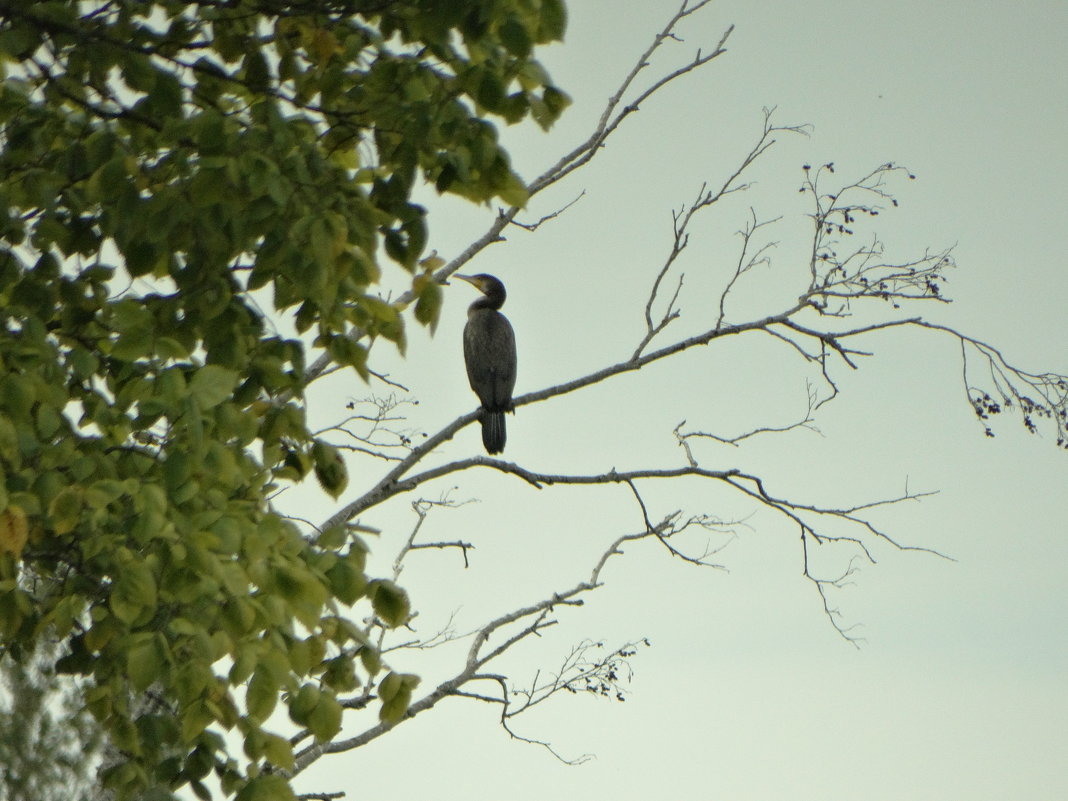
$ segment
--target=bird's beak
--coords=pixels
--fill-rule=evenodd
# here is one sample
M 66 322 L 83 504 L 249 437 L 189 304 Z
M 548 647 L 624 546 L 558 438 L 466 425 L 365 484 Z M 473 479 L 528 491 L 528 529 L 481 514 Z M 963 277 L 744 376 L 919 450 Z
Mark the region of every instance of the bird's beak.
M 480 285 L 477 279 L 473 276 L 462 275 L 458 274 L 455 274 L 451 277 L 462 280 L 476 287 L 476 288 L 480 288 Z

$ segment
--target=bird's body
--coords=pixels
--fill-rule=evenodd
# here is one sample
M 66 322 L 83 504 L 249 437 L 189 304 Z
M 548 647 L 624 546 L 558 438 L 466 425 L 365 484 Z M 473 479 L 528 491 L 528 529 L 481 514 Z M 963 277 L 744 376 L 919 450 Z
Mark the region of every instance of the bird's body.
M 470 283 L 482 292 L 483 296 L 470 305 L 463 337 L 465 362 L 470 385 L 481 401 L 482 409 L 481 423 L 483 443 L 488 453 L 495 454 L 503 451 L 506 439 L 504 413 L 513 410 L 512 393 L 516 378 L 516 349 L 514 333 L 509 321 L 499 311 L 505 300 L 506 294 L 503 284 L 493 276 L 481 274 L 473 276 L 454 276 Z

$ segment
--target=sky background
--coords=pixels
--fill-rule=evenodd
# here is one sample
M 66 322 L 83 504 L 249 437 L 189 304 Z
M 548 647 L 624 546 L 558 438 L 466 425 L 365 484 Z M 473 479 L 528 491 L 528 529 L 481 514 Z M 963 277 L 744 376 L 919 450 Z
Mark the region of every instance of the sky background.
M 796 528 L 696 480 L 643 487 L 653 520 L 677 509 L 744 521 L 717 558 L 726 571 L 693 568 L 648 543 L 626 548 L 582 609 L 560 611 L 560 626 L 503 661 L 519 680 L 554 665 L 585 637 L 614 645 L 644 637 L 625 704 L 568 695 L 515 722 L 518 732 L 551 742 L 563 756 L 597 755 L 581 767 L 567 767 L 544 750 L 508 739 L 489 705 L 451 699 L 359 751 L 322 760 L 300 780 L 303 792 L 346 790 L 349 798 L 536 800 L 548 798 L 817 799 L 1055 799 L 1068 797 L 1068 525 L 1068 459 L 1048 429 L 1033 437 L 1007 416 L 986 439 L 964 399 L 959 348 L 950 337 L 896 330 L 863 342 L 876 353 L 856 372 L 836 371 L 843 394 L 819 413 L 818 429 L 756 439 L 747 447 L 703 446 L 704 466 L 759 471 L 774 491 L 795 499 L 843 506 L 913 490 L 940 490 L 934 497 L 881 511 L 876 520 L 902 542 L 937 549 L 956 561 L 883 547 L 833 601 L 865 641 L 858 651 L 836 634 L 803 576 Z M 802 164 L 834 161 L 841 178 L 859 177 L 889 159 L 907 165 L 919 178 L 896 186 L 902 207 L 877 219 L 879 236 L 901 257 L 955 245 L 949 307 L 923 307 L 929 316 L 1000 347 L 1009 360 L 1030 370 L 1068 372 L 1063 320 L 1068 291 L 1063 235 L 1067 202 L 1068 4 L 1062 2 L 748 2 L 723 0 L 690 18 L 645 73 L 654 77 L 713 47 L 730 24 L 727 54 L 643 104 L 588 167 L 535 200 L 525 219 L 537 219 L 585 193 L 564 215 L 531 234 L 515 228 L 464 270 L 501 276 L 519 346 L 518 394 L 550 386 L 628 357 L 642 336 L 646 293 L 671 243 L 671 211 L 730 174 L 760 134 L 763 107 L 776 107 L 775 122 L 812 125 L 810 137 L 784 136 L 749 174 L 754 187 L 698 221 L 680 268 L 686 275 L 679 319 L 663 343 L 703 329 L 737 251 L 737 232 L 753 208 L 760 218 L 778 217 L 772 265 L 741 288 L 728 320 L 777 310 L 768 295 L 806 274 L 807 197 L 798 194 Z M 806 371 L 781 347 L 756 336 L 690 352 L 676 359 L 509 416 L 506 458 L 535 471 L 573 473 L 685 464 L 671 431 L 680 421 L 727 437 L 760 425 L 781 425 L 804 413 Z M 466 571 L 456 553 L 418 552 L 400 577 L 419 612 L 417 632 L 428 636 L 450 622 L 458 632 L 583 580 L 608 542 L 642 523 L 625 487 L 532 489 L 517 479 L 481 469 L 451 476 L 421 494 L 475 502 L 432 512 L 423 527 L 424 540 L 466 539 L 476 544 Z M 544 50 L 543 61 L 575 103 L 548 136 L 531 126 L 502 131 L 521 175 L 532 179 L 587 136 L 613 89 L 678 5 L 674 0 L 573 1 L 566 44 Z M 406 360 L 376 349 L 377 364 L 421 401 L 408 422 L 414 432 L 433 432 L 475 406 L 464 376 L 460 336 L 473 289 L 454 281 L 435 337 L 412 327 Z M 496 212 L 428 198 L 433 247 L 448 260 L 484 231 Z M 373 545 L 380 574 L 416 520 L 407 497 L 361 518 L 385 532 Z M 427 690 L 463 653 L 447 648 L 393 659 L 398 669 L 423 673 Z M 336 407 L 371 390 L 339 374 L 319 386 Z M 476 426 L 445 445 L 436 463 L 482 453 Z M 378 480 L 367 464 L 354 464 L 346 502 Z

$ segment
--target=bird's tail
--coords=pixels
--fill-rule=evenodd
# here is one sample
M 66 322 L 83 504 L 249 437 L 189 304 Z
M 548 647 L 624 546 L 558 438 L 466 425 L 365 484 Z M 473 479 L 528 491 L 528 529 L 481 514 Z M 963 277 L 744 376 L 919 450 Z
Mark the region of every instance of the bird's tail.
M 488 454 L 495 454 L 503 452 L 506 440 L 506 430 L 504 413 L 500 411 L 490 412 L 484 411 L 481 420 L 483 443 Z

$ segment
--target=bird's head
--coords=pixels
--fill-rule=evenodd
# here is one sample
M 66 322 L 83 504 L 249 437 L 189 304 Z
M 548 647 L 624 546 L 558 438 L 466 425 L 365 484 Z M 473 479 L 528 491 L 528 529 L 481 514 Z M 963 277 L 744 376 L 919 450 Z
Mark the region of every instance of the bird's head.
M 498 287 L 503 288 L 502 282 L 494 276 L 487 274 L 468 275 L 454 274 L 453 277 L 469 283 L 484 294 L 488 294 Z
M 487 274 L 467 275 L 453 274 L 455 278 L 459 279 L 471 284 L 494 303 L 497 308 L 503 303 L 506 296 L 505 288 L 502 282 L 494 276 Z

